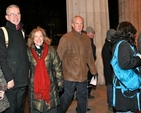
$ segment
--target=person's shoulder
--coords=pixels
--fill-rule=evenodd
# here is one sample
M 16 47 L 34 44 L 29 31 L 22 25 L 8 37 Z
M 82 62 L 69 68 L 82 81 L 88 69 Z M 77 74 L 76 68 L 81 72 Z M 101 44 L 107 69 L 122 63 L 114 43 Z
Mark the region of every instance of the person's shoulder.
M 88 39 L 89 41 L 90 39 L 87 34 L 83 33 L 82 32 L 82 37 L 84 37 Z
M 48 49 L 53 50 L 55 50 L 54 46 L 50 45 L 49 44 Z
M 81 38 L 82 37 L 81 39 L 86 41 L 87 42 L 91 43 L 91 41 L 89 37 L 88 38 L 87 34 L 83 33 L 82 34 Z
M 66 33 L 61 37 L 67 37 L 73 34 L 72 33 L 71 31 Z
M 118 42 L 115 46 L 116 49 L 117 45 L 118 45 L 119 50 L 122 51 L 126 49 L 126 50 L 130 50 L 131 49 L 131 45 L 126 41 L 120 41 L 122 42 Z M 124 49 L 123 50 L 123 48 L 124 48 Z
M 53 55 L 53 56 L 57 54 L 57 51 L 55 47 L 51 45 L 50 46 L 49 44 L 48 49 L 49 54 Z
M 0 35 L 3 35 L 4 34 L 2 29 L 0 27 Z
M 48 46 L 49 51 L 54 52 L 56 52 L 56 47 L 55 47 L 51 45 Z
M 89 38 L 87 34 L 83 32 L 82 35 L 88 37 Z
M 67 39 L 72 38 L 72 32 L 69 32 L 65 34 L 59 39 L 64 40 L 69 40 Z
M 130 46 L 130 45 L 127 41 L 123 41 L 119 44 L 122 46 Z

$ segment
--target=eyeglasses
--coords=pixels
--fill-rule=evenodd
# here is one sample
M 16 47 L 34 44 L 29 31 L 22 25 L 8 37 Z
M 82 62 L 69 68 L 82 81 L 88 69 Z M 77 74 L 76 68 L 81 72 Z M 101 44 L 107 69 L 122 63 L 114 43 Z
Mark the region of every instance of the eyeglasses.
M 18 13 L 16 14 L 12 13 L 10 14 L 6 14 L 9 16 L 20 16 L 22 14 Z

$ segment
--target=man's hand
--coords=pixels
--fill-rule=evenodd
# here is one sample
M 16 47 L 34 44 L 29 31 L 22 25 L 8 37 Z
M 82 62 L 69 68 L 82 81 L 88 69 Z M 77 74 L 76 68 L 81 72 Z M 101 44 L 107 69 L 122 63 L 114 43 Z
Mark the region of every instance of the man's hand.
M 98 75 L 98 73 L 97 73 L 92 76 L 94 76 L 94 80 Z
M 1 101 L 4 97 L 5 91 L 1 90 L 0 91 L 0 99 Z
M 13 88 L 14 86 L 14 80 L 13 79 L 7 83 L 7 89 Z

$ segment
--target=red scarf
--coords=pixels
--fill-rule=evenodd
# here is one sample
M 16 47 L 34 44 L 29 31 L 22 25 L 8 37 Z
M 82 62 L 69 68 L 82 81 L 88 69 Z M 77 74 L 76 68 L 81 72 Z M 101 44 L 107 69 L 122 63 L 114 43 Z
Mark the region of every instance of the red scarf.
M 16 28 L 16 30 L 19 30 L 20 28 L 20 24 L 18 24 Z
M 45 61 L 44 60 L 47 55 L 48 51 L 48 47 L 47 43 L 44 43 L 44 47 L 43 52 L 41 58 L 38 58 L 37 54 L 33 48 L 31 46 L 30 48 L 31 52 L 37 63 L 35 67 L 34 74 L 34 90 L 35 98 L 38 99 L 45 99 L 47 103 L 48 101 L 49 103 L 50 96 L 49 91 L 50 93 L 50 80 L 47 69 L 45 63 Z

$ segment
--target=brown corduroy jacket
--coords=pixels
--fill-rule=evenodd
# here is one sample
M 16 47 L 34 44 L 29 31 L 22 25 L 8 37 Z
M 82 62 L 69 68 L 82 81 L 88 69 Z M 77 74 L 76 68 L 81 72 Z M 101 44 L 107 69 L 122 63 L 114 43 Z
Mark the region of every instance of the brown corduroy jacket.
M 97 72 L 96 65 L 95 67 L 95 62 L 93 57 L 91 44 L 90 40 L 87 36 L 86 34 L 82 33 L 81 34 L 73 30 L 72 31 L 62 36 L 59 43 L 57 50 L 57 51 L 62 62 L 63 70 L 64 79 L 70 81 L 82 82 L 86 80 L 87 80 L 87 75 L 88 67 L 89 67 L 92 74 L 96 74 Z

